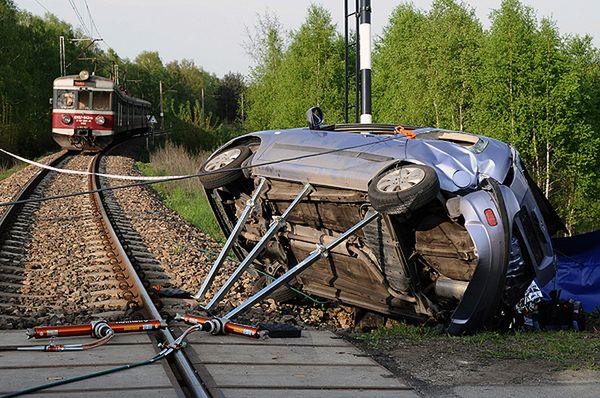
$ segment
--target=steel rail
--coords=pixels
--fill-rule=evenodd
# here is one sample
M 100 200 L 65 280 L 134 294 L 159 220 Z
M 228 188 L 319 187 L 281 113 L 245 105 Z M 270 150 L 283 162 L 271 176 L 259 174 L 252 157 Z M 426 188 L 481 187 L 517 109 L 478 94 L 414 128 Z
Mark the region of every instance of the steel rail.
M 40 169 L 37 173 L 36 172 L 21 189 L 13 199 L 13 201 L 18 201 L 27 199 L 35 189 L 50 172 L 50 170 L 44 169 Z M 0 218 L 0 232 L 2 232 L 6 229 L 10 222 L 19 212 L 19 204 L 14 204 L 7 207 L 7 208 Z M 49 163 L 50 166 L 55 167 L 63 161 L 74 155 L 68 151 Z
M 148 318 L 159 320 L 166 323 L 152 301 L 141 280 L 137 274 L 122 245 L 113 227 L 104 203 L 101 192 L 94 192 L 92 195 L 98 211 L 101 215 L 103 224 L 108 236 L 111 240 L 116 253 L 127 269 L 132 281 L 140 294 L 140 298 L 147 313 Z M 210 396 L 202 384 L 199 377 L 190 362 L 181 350 L 177 350 L 174 354 L 174 360 L 180 372 L 183 379 L 193 396 L 199 398 L 210 398 Z M 94 172 L 98 172 L 101 157 L 116 147 L 113 146 L 95 156 L 92 162 Z M 169 345 L 175 342 L 175 338 L 169 329 L 165 329 L 158 331 Z M 100 188 L 101 185 L 99 176 L 90 176 L 90 184 L 93 184 L 94 189 Z

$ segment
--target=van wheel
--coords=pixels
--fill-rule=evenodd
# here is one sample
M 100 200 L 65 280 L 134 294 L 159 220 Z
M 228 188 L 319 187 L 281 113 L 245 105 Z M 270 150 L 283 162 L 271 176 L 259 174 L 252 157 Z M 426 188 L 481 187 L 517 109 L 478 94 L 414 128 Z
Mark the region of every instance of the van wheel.
M 389 169 L 375 177 L 368 186 L 368 195 L 374 209 L 382 213 L 393 215 L 398 215 L 410 213 L 425 205 L 435 198 L 439 191 L 439 181 L 436 173 L 431 167 L 413 164 L 409 164 Z
M 206 189 L 215 189 L 230 184 L 243 177 L 243 171 L 239 169 L 244 161 L 251 155 L 250 149 L 246 146 L 241 145 L 225 149 L 219 153 L 213 156 L 202 165 L 199 170 L 199 178 L 201 182 Z

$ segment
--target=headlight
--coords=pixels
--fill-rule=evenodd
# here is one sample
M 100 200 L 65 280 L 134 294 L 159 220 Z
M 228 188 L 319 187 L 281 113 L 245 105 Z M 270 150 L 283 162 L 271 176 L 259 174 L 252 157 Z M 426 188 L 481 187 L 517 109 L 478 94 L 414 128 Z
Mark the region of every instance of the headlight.
M 63 114 L 62 117 L 62 122 L 65 124 L 70 124 L 72 122 L 72 118 L 71 116 L 67 114 Z
M 99 125 L 103 125 L 105 122 L 105 118 L 102 116 L 98 116 L 95 118 L 95 122 Z

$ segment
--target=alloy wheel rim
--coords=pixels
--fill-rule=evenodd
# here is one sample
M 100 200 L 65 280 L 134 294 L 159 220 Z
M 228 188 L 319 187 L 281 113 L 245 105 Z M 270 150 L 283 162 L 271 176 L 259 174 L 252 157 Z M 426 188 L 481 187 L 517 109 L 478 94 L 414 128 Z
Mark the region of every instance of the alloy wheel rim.
M 241 152 L 240 148 L 235 148 L 226 151 L 216 156 L 207 163 L 205 167 L 205 171 L 213 171 L 221 169 L 232 163 L 234 161 L 240 156 Z
M 406 166 L 391 171 L 384 175 L 377 183 L 377 189 L 382 192 L 398 192 L 407 190 L 422 182 L 425 177 L 425 172 L 420 168 Z

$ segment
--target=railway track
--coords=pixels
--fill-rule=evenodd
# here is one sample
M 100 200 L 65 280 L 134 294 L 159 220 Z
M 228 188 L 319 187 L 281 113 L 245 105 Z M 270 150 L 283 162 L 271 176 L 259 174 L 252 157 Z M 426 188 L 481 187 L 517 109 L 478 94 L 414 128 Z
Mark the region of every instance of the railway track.
M 4 212 L 0 221 L 0 329 L 25 329 L 33 326 L 88 323 L 93 319 L 117 320 L 154 319 L 166 323 L 163 318 L 192 309 L 196 301 L 160 298 L 160 312 L 155 304 L 154 285 L 195 290 L 210 261 L 202 252 L 215 250 L 210 242 L 200 242 L 185 226 L 177 232 L 188 245 L 168 255 L 157 253 L 156 230 L 149 239 L 146 229 L 169 230 L 177 220 L 163 213 L 132 214 L 131 209 L 140 193 L 107 190 L 98 193 L 14 206 Z M 197 397 L 220 396 L 279 396 L 290 388 L 294 396 L 338 396 L 342 392 L 358 396 L 370 396 L 371 392 L 387 397 L 411 392 L 398 382 L 371 360 L 367 360 L 355 349 L 328 332 L 307 332 L 302 339 L 291 341 L 276 339 L 266 342 L 239 337 L 217 337 L 196 333 L 189 340 L 190 346 L 168 357 L 162 374 L 156 367 L 132 372 L 139 381 L 133 385 L 121 377 L 106 376 L 89 385 L 76 383 L 61 392 L 76 388 L 90 389 L 103 396 L 121 396 L 135 393 L 150 396 L 170 395 Z M 0 394 L 40 383 L 42 373 L 51 378 L 90 373 L 89 366 L 102 366 L 98 359 L 117 364 L 130 362 L 159 344 L 170 344 L 184 331 L 176 325 L 174 330 L 165 329 L 149 333 L 147 337 L 131 335 L 121 337 L 97 355 L 94 349 L 89 355 L 78 352 L 42 355 L 3 354 L 6 361 L 0 364 Z M 94 191 L 118 183 L 103 178 L 57 174 L 40 171 L 14 199 L 25 200 L 87 190 Z M 54 166 L 100 173 L 128 173 L 125 169 L 118 170 L 113 161 L 118 156 L 65 154 L 54 162 Z M 21 342 L 15 331 L 0 331 L 0 352 L 16 346 L 40 344 L 35 341 Z M 19 382 L 13 382 L 12 369 L 16 365 L 20 370 Z M 163 240 L 175 240 L 172 235 L 164 234 Z M 159 388 L 152 395 L 152 384 Z M 146 225 L 139 218 L 149 218 Z M 177 260 L 184 253 L 189 257 Z
M 96 203 L 90 196 L 78 196 L 45 202 L 37 202 L 14 205 L 4 213 L 0 227 L 0 270 L 1 274 L 0 311 L 0 321 L 3 328 L 25 328 L 44 323 L 50 324 L 80 322 L 93 316 L 111 319 L 120 319 L 140 307 L 139 294 L 132 290 L 131 276 L 125 272 L 101 221 Z M 83 191 L 92 187 L 85 177 L 58 175 L 42 170 L 25 186 L 16 199 L 27 200 L 69 192 Z M 67 153 L 52 163 L 61 167 L 91 170 L 94 157 Z
M 127 219 L 109 191 L 61 199 L 12 205 L 4 212 L 0 220 L 0 329 L 23 329 L 43 324 L 50 325 L 88 322 L 92 319 L 119 320 L 139 318 L 156 319 L 166 323 L 145 287 L 166 283 L 160 263 L 152 258 L 135 231 L 127 224 Z M 42 197 L 87 190 L 94 191 L 102 188 L 102 180 L 96 176 L 85 177 L 56 174 L 44 169 L 38 172 L 23 188 L 13 200 L 18 201 L 36 200 Z M 189 395 L 196 397 L 208 397 L 184 353 L 178 350 L 169 362 Z M 99 172 L 105 152 L 95 156 L 67 153 L 52 162 L 50 166 Z M 176 338 L 165 328 L 156 337 L 159 343 L 172 343 Z M 171 312 L 180 309 L 170 306 Z

